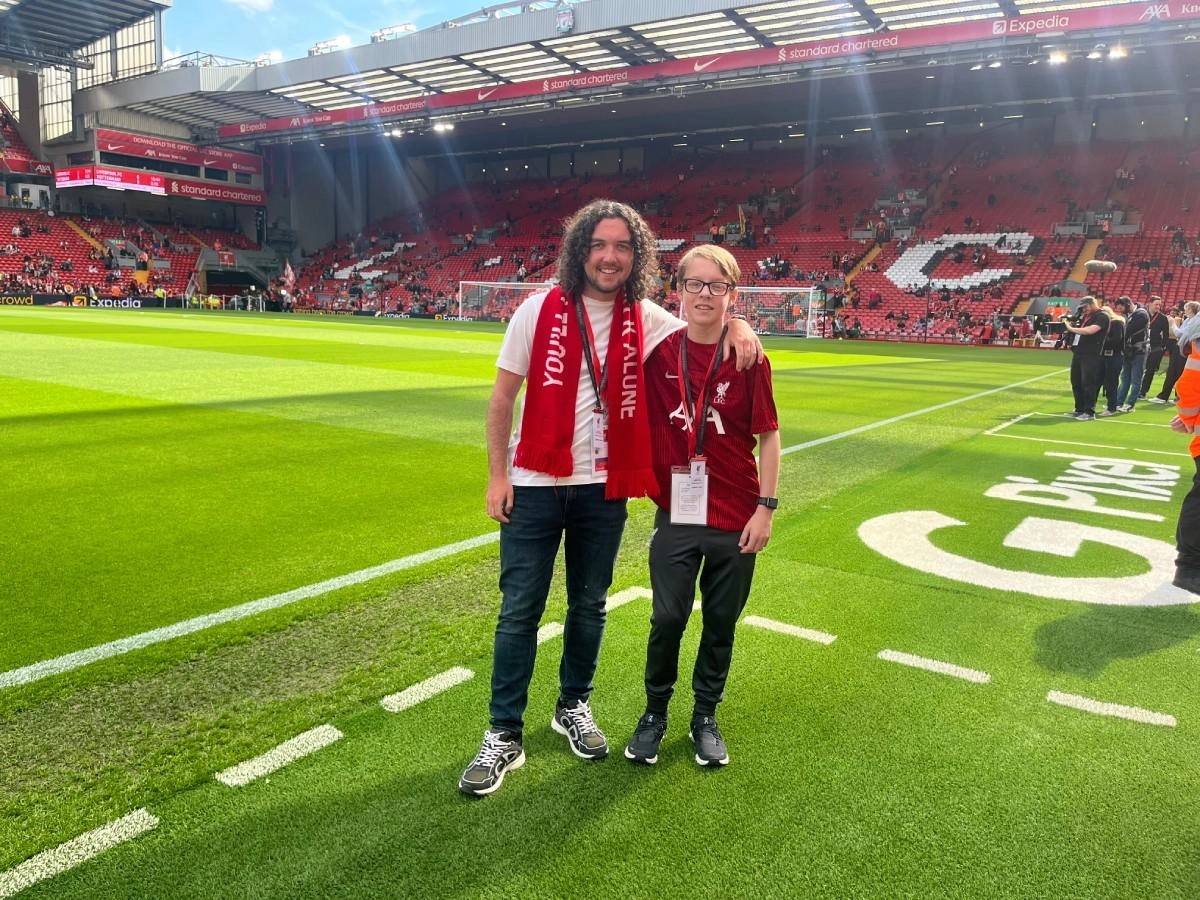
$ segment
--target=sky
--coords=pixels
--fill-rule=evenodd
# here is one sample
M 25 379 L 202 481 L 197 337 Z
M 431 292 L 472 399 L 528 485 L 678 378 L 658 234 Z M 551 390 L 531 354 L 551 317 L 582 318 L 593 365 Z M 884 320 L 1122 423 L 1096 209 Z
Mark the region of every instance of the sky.
M 278 51 L 285 60 L 305 57 L 309 48 L 317 42 L 347 35 L 354 45 L 370 43 L 371 32 L 390 26 L 411 23 L 422 29 L 474 12 L 501 1 L 468 2 L 464 0 L 174 0 L 172 7 L 164 11 L 164 59 L 196 51 L 251 61 L 261 54 Z

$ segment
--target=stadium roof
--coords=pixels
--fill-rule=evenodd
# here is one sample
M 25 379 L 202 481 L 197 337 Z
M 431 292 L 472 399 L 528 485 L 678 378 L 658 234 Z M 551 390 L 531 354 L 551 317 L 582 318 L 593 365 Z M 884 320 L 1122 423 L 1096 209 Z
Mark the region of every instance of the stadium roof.
M 75 64 L 73 53 L 112 32 L 129 26 L 171 6 L 171 0 L 0 0 L 0 59 L 37 67 L 60 64 Z
M 366 107 L 477 90 L 479 111 L 503 109 L 483 102 L 490 94 L 509 85 L 665 64 L 683 60 L 859 36 L 902 34 L 921 26 L 954 26 L 1026 15 L 1049 20 L 1053 15 L 1109 7 L 1129 7 L 1129 3 L 1070 0 L 786 0 L 738 5 L 725 0 L 593 0 L 576 4 L 530 3 L 489 7 L 476 14 L 400 38 L 268 66 L 169 72 L 83 93 L 77 105 L 81 113 L 123 107 L 185 125 L 199 135 L 222 126 L 317 113 L 344 114 Z

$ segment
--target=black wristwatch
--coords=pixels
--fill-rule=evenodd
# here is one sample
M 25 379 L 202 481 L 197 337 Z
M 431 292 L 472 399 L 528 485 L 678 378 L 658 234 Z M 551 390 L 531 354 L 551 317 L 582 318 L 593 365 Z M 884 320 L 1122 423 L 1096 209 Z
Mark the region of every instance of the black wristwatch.
M 778 505 L 778 499 L 774 497 L 759 496 L 757 499 L 757 504 L 765 507 L 771 510 L 777 509 Z

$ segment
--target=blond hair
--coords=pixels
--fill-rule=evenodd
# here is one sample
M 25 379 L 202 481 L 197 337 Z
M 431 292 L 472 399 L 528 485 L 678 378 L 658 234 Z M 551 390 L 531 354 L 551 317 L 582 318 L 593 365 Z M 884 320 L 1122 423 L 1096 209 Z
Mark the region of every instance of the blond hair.
M 681 282 L 686 276 L 686 270 L 689 263 L 695 259 L 705 259 L 716 265 L 723 275 L 735 286 L 739 283 L 741 271 L 735 258 L 729 251 L 720 246 L 713 244 L 701 244 L 687 251 L 678 263 L 677 272 L 677 281 Z

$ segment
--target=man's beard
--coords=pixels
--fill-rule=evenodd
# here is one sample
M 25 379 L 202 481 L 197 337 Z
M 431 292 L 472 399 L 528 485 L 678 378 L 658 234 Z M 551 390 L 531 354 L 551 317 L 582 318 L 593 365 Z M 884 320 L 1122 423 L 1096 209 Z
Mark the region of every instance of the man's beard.
M 599 284 L 589 275 L 585 271 L 585 282 L 592 291 L 597 294 L 603 294 L 612 293 L 619 290 L 626 285 L 628 279 L 619 281 L 615 287 L 610 289 L 606 289 Z

